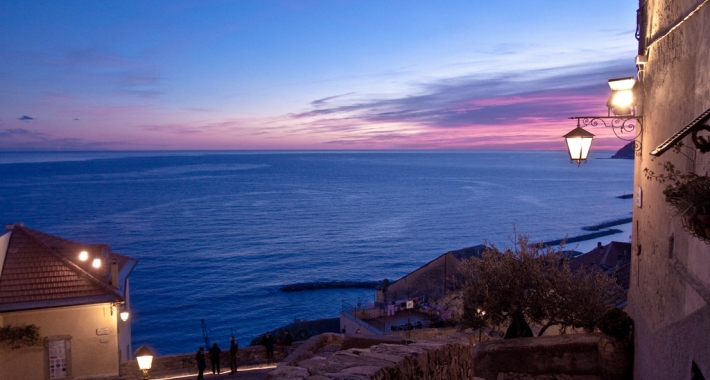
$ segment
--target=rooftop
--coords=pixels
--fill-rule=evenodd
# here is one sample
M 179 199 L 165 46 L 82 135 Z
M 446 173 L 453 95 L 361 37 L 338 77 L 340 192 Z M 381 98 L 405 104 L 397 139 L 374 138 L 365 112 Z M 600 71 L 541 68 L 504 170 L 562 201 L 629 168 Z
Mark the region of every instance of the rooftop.
M 137 263 L 136 259 L 113 253 L 105 244 L 83 244 L 25 227 L 21 224 L 7 226 L 8 232 L 2 236 L 0 247 L 0 311 L 10 311 L 107 302 L 124 302 L 125 280 Z M 81 251 L 86 251 L 90 259 L 82 261 L 78 258 Z M 101 266 L 97 268 L 92 267 L 93 259 L 101 259 Z

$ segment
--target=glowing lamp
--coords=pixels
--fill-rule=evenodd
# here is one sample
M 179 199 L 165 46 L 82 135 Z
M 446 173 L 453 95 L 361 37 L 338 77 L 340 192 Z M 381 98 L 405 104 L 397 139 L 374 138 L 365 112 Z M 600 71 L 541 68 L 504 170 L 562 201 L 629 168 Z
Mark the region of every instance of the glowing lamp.
M 607 107 L 616 115 L 628 115 L 632 114 L 631 109 L 635 104 L 636 100 L 634 96 L 634 88 L 636 84 L 636 79 L 633 77 L 627 77 L 625 78 L 610 79 L 608 82 L 612 92 L 607 102 Z
M 582 161 L 586 161 L 591 145 L 593 138 L 593 134 L 578 126 L 575 129 L 563 136 L 565 138 L 569 155 L 572 161 L 576 161 L 579 167 Z
M 128 310 L 124 310 L 119 313 L 119 314 L 122 321 L 127 321 L 129 317 L 129 312 Z
M 135 356 L 137 360 L 139 368 L 143 373 L 143 379 L 148 379 L 148 371 L 151 369 L 153 357 L 153 353 L 147 346 L 143 345 L 136 351 Z
M 82 261 L 86 261 L 88 258 L 88 252 L 86 251 L 81 251 L 79 255 L 79 259 Z
M 101 266 L 101 259 L 96 258 L 96 259 L 93 260 L 92 265 L 95 268 L 100 268 Z

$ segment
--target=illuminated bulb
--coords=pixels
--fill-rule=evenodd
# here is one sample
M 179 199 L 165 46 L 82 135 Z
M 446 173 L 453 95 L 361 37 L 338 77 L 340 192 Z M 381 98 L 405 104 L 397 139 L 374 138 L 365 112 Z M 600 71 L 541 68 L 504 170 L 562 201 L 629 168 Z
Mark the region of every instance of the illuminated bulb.
M 620 107 L 618 108 L 626 108 L 630 107 L 633 103 L 633 92 L 630 90 L 624 90 L 613 93 L 610 103 L 614 108 Z
M 127 310 L 123 310 L 125 311 L 120 312 L 120 317 L 123 322 L 127 321 L 129 317 L 129 312 Z
M 93 260 L 92 265 L 94 268 L 98 268 L 101 267 L 101 260 L 97 258 Z
M 88 252 L 84 251 L 82 251 L 81 253 L 80 251 L 79 259 L 82 261 L 86 261 L 88 258 Z
M 636 84 L 636 79 L 633 77 L 627 77 L 625 78 L 610 79 L 608 82 L 612 92 L 607 102 L 607 107 L 610 108 L 615 115 L 628 115 L 632 114 L 632 109 L 631 107 L 635 105 L 636 101 L 634 97 L 634 88 Z

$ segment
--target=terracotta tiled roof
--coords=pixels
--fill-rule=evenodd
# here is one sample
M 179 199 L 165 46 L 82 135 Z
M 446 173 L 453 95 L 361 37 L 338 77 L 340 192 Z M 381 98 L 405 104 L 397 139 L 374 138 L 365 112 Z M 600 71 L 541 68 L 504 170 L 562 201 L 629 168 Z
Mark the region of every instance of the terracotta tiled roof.
M 569 261 L 569 266 L 572 271 L 585 270 L 589 271 L 594 270 L 600 270 L 610 275 L 614 274 L 617 284 L 623 289 L 624 293 L 619 295 L 612 301 L 617 305 L 623 305 L 627 300 L 627 293 L 630 283 L 630 263 L 631 243 L 612 242 L 604 246 L 599 246 L 587 253 L 580 255 Z
M 599 246 L 587 253 L 578 256 L 570 260 L 569 264 L 571 271 L 576 271 L 580 269 L 596 268 L 606 272 L 611 269 L 630 261 L 630 255 L 631 247 L 630 243 L 612 242 L 604 246 Z
M 49 305 L 55 306 L 99 302 L 118 302 L 123 300 L 121 291 L 111 286 L 106 271 L 110 271 L 110 265 L 104 264 L 98 271 L 90 267 L 90 263 L 81 263 L 76 256 L 82 250 L 90 251 L 91 256 L 120 261 L 122 265 L 135 265 L 135 260 L 124 256 L 111 253 L 106 245 L 85 245 L 21 226 L 16 224 L 12 231 L 3 268 L 0 274 L 0 311 L 16 310 L 45 307 Z

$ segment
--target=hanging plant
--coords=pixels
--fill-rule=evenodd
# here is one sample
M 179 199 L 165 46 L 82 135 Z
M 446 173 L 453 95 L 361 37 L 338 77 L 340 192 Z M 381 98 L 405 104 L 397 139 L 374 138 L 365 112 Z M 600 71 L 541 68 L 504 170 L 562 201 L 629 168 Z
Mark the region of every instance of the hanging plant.
M 710 177 L 691 172 L 683 174 L 672 162 L 668 161 L 661 165 L 665 173 L 657 174 L 647 168 L 643 170 L 647 179 L 652 179 L 668 185 L 663 192 L 666 202 L 674 208 L 676 216 L 681 218 L 684 228 L 692 234 L 710 244 Z M 680 153 L 681 145 L 673 149 Z M 689 159 L 694 160 L 686 155 Z
M 33 324 L 25 326 L 6 326 L 0 327 L 0 342 L 4 342 L 9 347 L 14 350 L 26 346 L 36 346 L 41 345 L 41 337 L 39 333 L 40 328 Z

